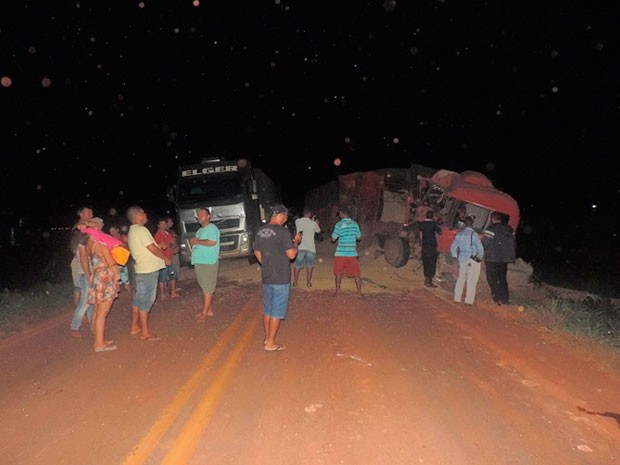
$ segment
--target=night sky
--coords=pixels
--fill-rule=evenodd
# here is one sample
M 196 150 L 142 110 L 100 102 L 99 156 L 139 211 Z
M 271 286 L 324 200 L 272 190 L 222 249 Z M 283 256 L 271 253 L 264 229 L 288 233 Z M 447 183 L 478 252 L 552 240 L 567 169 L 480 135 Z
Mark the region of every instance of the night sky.
M 436 168 L 481 171 L 519 201 L 522 211 L 521 242 L 539 254 L 553 254 L 560 263 L 581 254 L 620 265 L 617 244 L 620 177 L 614 165 L 620 143 L 620 52 L 618 34 L 620 7 L 612 3 L 544 1 L 532 8 L 517 2 L 456 1 L 387 1 L 155 2 L 35 2 L 10 0 L 0 16 L 0 99 L 5 130 L 0 133 L 2 160 L 0 200 L 3 214 L 40 214 L 73 220 L 76 206 L 91 203 L 99 213 L 137 203 L 158 210 L 166 209 L 165 192 L 174 182 L 178 166 L 212 156 L 247 157 L 280 184 L 287 204 L 301 204 L 306 190 L 333 180 L 338 173 L 421 164 Z

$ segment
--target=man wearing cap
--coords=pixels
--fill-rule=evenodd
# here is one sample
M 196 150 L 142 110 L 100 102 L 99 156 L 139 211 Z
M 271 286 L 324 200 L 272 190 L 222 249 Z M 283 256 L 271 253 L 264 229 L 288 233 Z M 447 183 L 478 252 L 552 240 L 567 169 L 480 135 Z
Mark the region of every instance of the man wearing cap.
M 263 288 L 264 315 L 263 319 L 265 336 L 264 345 L 264 351 L 284 351 L 286 347 L 276 342 L 276 337 L 282 320 L 287 316 L 291 277 L 291 260 L 295 259 L 298 251 L 297 247 L 302 238 L 297 233 L 291 241 L 291 233 L 283 226 L 286 222 L 288 217 L 288 209 L 283 205 L 277 204 L 270 207 L 270 221 L 264 225 L 258 230 L 254 244 L 254 254 L 261 266 L 261 273 Z
M 457 303 L 461 303 L 463 296 L 463 291 L 465 290 L 464 304 L 473 306 L 475 298 L 477 285 L 481 269 L 481 261 L 484 255 L 484 249 L 478 234 L 473 228 L 474 221 L 474 217 L 470 216 L 466 216 L 463 220 L 464 226 L 455 236 L 450 247 L 451 256 L 458 260 L 458 276 L 455 284 L 453 301 Z
M 338 214 L 341 219 L 334 227 L 331 237 L 332 243 L 338 242 L 336 249 L 334 258 L 333 269 L 335 276 L 335 291 L 334 298 L 338 295 L 340 288 L 343 275 L 346 271 L 347 276 L 354 278 L 357 290 L 361 293 L 361 274 L 359 264 L 357 248 L 357 242 L 361 240 L 361 231 L 357 222 L 350 218 L 349 208 L 342 206 L 339 210 Z

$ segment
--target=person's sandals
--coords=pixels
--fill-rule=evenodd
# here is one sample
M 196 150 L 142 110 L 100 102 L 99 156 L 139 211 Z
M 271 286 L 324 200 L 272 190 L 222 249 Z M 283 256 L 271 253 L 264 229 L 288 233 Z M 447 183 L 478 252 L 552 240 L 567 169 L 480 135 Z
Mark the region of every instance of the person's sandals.
M 103 347 L 94 348 L 94 350 L 96 353 L 101 352 L 113 351 L 117 350 L 117 346 L 115 345 L 107 345 Z
M 286 347 L 282 345 L 279 344 L 273 347 L 266 347 L 265 345 L 264 350 L 267 351 L 281 351 L 286 350 Z
M 144 336 L 143 335 L 141 339 L 145 341 L 157 341 L 161 338 L 160 337 L 155 335 L 149 334 L 151 335 Z
M 213 317 L 214 315 L 215 314 L 211 312 L 206 314 L 200 313 L 196 315 L 195 316 L 196 321 L 200 323 L 204 323 L 206 321 L 207 317 Z

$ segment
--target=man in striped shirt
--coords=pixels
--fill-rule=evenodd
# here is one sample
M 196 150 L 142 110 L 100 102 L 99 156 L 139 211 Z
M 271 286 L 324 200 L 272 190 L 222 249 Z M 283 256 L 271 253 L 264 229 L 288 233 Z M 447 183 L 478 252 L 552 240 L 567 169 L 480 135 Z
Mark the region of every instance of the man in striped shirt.
M 354 277 L 357 290 L 361 293 L 361 276 L 358 257 L 357 244 L 361 239 L 361 232 L 358 223 L 350 218 L 350 210 L 346 207 L 341 207 L 338 213 L 340 220 L 334 227 L 331 237 L 332 243 L 338 242 L 337 244 L 334 258 L 333 269 L 335 276 L 335 291 L 334 298 L 338 295 L 344 273 L 349 277 Z

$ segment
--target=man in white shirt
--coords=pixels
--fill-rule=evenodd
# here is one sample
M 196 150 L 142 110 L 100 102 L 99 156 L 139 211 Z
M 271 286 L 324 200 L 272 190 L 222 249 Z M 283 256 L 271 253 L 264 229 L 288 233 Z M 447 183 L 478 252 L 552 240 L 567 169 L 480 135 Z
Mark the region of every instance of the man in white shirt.
M 296 232 L 302 234 L 302 239 L 298 249 L 298 253 L 294 263 L 293 287 L 297 286 L 300 273 L 302 268 L 306 268 L 307 288 L 313 287 L 311 283 L 313 272 L 316 262 L 316 255 L 315 234 L 321 232 L 317 217 L 313 216 L 310 209 L 304 208 L 302 217 L 296 219 L 295 224 Z

